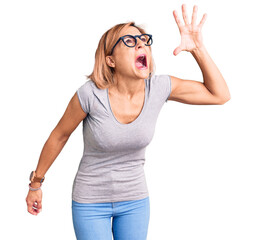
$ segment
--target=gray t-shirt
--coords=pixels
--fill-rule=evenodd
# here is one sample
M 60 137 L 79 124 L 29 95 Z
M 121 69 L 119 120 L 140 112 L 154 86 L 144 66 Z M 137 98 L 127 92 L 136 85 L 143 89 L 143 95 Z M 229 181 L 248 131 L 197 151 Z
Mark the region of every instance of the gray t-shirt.
M 108 93 L 108 89 L 99 89 L 91 79 L 87 81 L 76 91 L 82 108 L 88 114 L 83 121 L 83 132 L 84 150 L 73 185 L 72 199 L 80 203 L 89 203 L 112 202 L 134 200 L 142 199 L 149 196 L 144 171 L 145 153 L 146 147 L 152 140 L 158 115 L 163 105 L 167 100 L 171 92 L 171 81 L 169 75 L 154 75 L 145 80 L 145 96 L 143 108 L 138 117 L 132 122 L 127 124 L 121 123 L 116 119 L 111 109 Z

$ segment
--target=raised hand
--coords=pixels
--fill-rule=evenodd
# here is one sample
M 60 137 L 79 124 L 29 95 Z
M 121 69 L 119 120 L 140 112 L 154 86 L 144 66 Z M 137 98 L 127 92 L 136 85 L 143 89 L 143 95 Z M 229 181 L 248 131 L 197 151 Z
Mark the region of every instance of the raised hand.
M 192 18 L 192 22 L 190 24 L 189 22 L 186 10 L 186 6 L 184 3 L 182 6 L 182 13 L 185 24 L 183 24 L 179 18 L 176 10 L 173 11 L 173 14 L 181 35 L 181 42 L 179 46 L 172 52 L 175 56 L 181 52 L 182 51 L 186 51 L 191 52 L 195 50 L 204 46 L 203 44 L 203 40 L 201 30 L 202 32 L 202 27 L 206 19 L 207 14 L 205 13 L 202 18 L 199 24 L 197 26 L 196 24 L 196 20 L 198 7 L 195 4 L 193 8 Z

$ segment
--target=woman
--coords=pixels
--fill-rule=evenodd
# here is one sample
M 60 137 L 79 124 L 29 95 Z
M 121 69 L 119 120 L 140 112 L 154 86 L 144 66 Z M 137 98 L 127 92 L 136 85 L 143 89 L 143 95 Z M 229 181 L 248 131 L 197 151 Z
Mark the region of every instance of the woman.
M 146 239 L 150 214 L 149 197 L 143 168 L 146 147 L 152 139 L 157 118 L 163 104 L 169 100 L 177 101 L 188 104 L 223 104 L 230 99 L 229 90 L 220 72 L 208 54 L 203 44 L 201 30 L 206 18 L 206 13 L 200 23 L 196 25 L 197 6 L 193 7 L 192 21 L 190 25 L 186 12 L 186 7 L 183 3 L 182 10 L 185 26 L 181 22 L 176 11 L 172 12 L 181 34 L 181 45 L 174 50 L 174 56 L 183 51 L 191 52 L 201 69 L 204 79 L 204 83 L 191 80 L 184 80 L 173 76 L 153 74 L 153 61 L 151 53 L 152 36 L 132 22 L 117 25 L 107 31 L 101 38 L 96 52 L 94 69 L 87 82 L 80 87 L 71 99 L 63 116 L 51 134 L 44 146 L 36 170 L 31 173 L 29 191 L 26 200 L 29 213 L 36 215 L 42 210 L 42 192 L 40 188 L 44 179 L 45 174 L 62 149 L 72 133 L 83 120 L 84 152 L 73 184 L 72 201 L 72 213 L 74 228 L 77 239 L 107 239 L 112 240 L 112 233 L 115 239 L 132 239 L 139 240 Z

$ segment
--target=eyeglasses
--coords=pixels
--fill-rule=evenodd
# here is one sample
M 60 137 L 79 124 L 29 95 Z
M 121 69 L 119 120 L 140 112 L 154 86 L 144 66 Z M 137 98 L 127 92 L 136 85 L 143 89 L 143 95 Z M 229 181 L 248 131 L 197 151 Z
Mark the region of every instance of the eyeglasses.
M 113 47 L 110 54 L 111 56 L 115 47 L 119 42 L 121 40 L 122 40 L 124 44 L 128 47 L 135 47 L 137 43 L 137 37 L 147 46 L 153 45 L 152 44 L 153 42 L 152 35 L 148 34 L 143 34 L 139 35 L 125 35 L 119 38 L 118 40 Z

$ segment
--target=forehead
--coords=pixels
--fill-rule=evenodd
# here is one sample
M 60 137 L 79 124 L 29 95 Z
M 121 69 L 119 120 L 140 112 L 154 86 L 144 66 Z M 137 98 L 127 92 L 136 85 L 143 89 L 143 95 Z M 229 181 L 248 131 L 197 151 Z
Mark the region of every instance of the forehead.
M 140 35 L 141 33 L 136 27 L 132 26 L 128 26 L 128 27 L 123 28 L 120 33 L 120 35 L 119 33 L 120 37 L 126 35 Z

